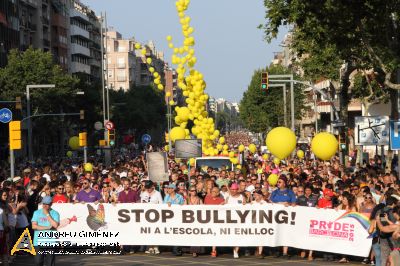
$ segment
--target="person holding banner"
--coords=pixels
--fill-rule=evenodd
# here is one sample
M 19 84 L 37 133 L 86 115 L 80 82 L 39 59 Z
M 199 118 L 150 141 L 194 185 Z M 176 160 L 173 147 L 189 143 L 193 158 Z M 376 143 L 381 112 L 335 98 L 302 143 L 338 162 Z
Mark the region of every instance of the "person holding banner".
M 186 200 L 186 205 L 202 205 L 203 203 L 202 199 L 197 195 L 196 187 L 192 185 L 192 186 L 189 187 L 189 192 L 188 196 Z M 193 257 L 198 257 L 199 252 L 200 253 L 204 253 L 204 247 L 192 246 L 190 248 L 190 252 L 191 252 Z
M 260 190 L 255 190 L 253 193 L 254 200 L 250 203 L 253 205 L 264 205 L 268 203 L 263 199 L 263 192 Z M 263 246 L 259 246 L 257 250 L 256 249 L 256 254 L 255 256 L 260 259 L 262 259 L 264 258 L 263 251 Z
M 274 190 L 271 194 L 270 200 L 274 203 L 277 203 L 282 204 L 287 207 L 288 206 L 296 206 L 296 197 L 294 193 L 291 189 L 287 188 L 287 185 L 288 181 L 286 175 L 282 174 L 279 178 L 277 184 L 277 188 L 279 189 Z M 289 259 L 290 257 L 288 254 L 288 247 L 286 246 L 284 247 L 283 248 L 283 253 L 282 257 L 285 258 Z M 277 251 L 276 257 L 280 257 L 280 253 L 278 252 Z
M 229 194 L 225 201 L 225 204 L 244 204 L 246 203 L 245 198 L 242 194 L 238 193 L 239 187 L 237 183 L 232 183 L 230 187 Z M 233 250 L 233 257 L 236 259 L 240 258 L 239 257 L 239 247 L 234 247 Z
M 182 195 L 176 193 L 176 185 L 172 183 L 168 185 L 168 194 L 165 196 L 164 201 L 165 204 L 168 204 L 168 206 L 175 205 L 184 205 L 184 199 Z M 175 246 L 173 246 L 172 250 L 172 254 L 176 256 L 182 256 L 182 252 L 181 247 Z

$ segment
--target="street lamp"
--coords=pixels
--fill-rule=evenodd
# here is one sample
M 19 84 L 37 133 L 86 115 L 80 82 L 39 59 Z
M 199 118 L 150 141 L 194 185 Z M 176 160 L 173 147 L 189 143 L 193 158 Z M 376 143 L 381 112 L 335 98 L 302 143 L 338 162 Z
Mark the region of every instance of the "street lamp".
M 27 124 L 28 130 L 28 157 L 30 161 L 33 161 L 33 157 L 32 138 L 32 130 L 31 117 L 30 98 L 30 89 L 47 88 L 55 88 L 55 84 L 38 84 L 34 85 L 27 85 L 26 87 L 27 107 L 27 118 L 28 126 Z

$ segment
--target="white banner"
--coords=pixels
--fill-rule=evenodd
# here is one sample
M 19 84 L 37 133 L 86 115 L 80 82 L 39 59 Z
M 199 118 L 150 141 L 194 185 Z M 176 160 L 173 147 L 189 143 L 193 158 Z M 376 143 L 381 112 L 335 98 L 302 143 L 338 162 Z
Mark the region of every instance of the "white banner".
M 288 246 L 302 249 L 323 251 L 344 254 L 367 257 L 371 247 L 371 239 L 368 234 L 369 221 L 366 217 L 358 213 L 302 207 L 285 207 L 279 204 L 255 205 L 186 205 L 182 206 L 158 204 L 80 204 L 55 204 L 51 207 L 60 213 L 60 226 L 53 236 L 42 236 L 48 239 L 52 237 L 56 238 L 60 241 L 71 241 L 75 243 L 96 243 L 130 245 L 209 246 Z

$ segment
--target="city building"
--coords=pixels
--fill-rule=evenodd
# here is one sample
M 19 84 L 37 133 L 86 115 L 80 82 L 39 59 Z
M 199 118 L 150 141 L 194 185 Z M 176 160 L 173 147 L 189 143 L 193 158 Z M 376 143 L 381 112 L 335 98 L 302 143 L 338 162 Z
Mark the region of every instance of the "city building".
M 50 32 L 51 36 L 51 53 L 52 53 L 56 63 L 58 63 L 64 70 L 68 71 L 69 67 L 69 56 L 68 52 L 69 44 L 69 19 L 68 0 L 53 0 L 50 9 L 50 22 L 51 28 Z
M 123 39 L 120 33 L 116 31 L 106 31 L 106 47 L 107 69 L 107 84 L 109 88 L 117 90 L 122 90 L 126 91 L 135 83 L 136 67 L 135 43 L 137 43 L 132 39 Z
M 0 67 L 4 67 L 7 62 L 7 53 L 12 49 L 19 48 L 20 44 L 19 27 L 19 21 L 18 6 L 15 0 L 1 0 L 0 3 Z
M 92 10 L 83 4 L 78 0 L 70 0 L 69 12 L 70 22 L 69 32 L 70 38 L 70 48 L 69 53 L 70 63 L 69 72 L 78 76 L 85 78 L 87 82 L 91 82 L 96 79 L 101 79 L 101 21 Z
M 161 83 L 165 84 L 164 75 L 164 70 L 166 69 L 167 65 L 164 60 L 164 56 L 163 52 L 157 51 L 153 42 L 149 41 L 150 42 L 142 47 L 146 49 L 146 53 L 147 54 L 143 55 L 140 50 L 136 50 L 136 77 L 135 82 L 136 86 L 147 86 L 152 84 L 153 80 L 152 73 L 150 73 L 146 60 L 148 58 L 152 58 L 152 66 L 154 67 L 155 71 L 159 73 L 161 77 Z

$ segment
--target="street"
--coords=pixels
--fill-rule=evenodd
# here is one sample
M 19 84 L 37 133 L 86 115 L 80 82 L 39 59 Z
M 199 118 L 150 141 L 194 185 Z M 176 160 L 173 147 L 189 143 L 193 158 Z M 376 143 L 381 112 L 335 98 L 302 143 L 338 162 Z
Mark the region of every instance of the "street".
M 181 257 L 176 257 L 167 252 L 157 256 L 144 254 L 143 253 L 117 256 L 99 255 L 90 256 L 78 255 L 73 255 L 57 256 L 56 261 L 56 266 L 63 266 L 80 265 L 85 266 L 108 265 L 116 265 L 137 266 L 144 265 L 191 265 L 195 266 L 206 265 L 214 266 L 221 265 L 231 265 L 234 263 L 238 263 L 242 265 L 292 265 L 296 265 L 300 266 L 305 265 L 324 265 L 328 266 L 338 265 L 338 262 L 326 262 L 321 259 L 317 259 L 313 261 L 309 261 L 302 259 L 299 257 L 293 257 L 289 260 L 274 257 L 270 256 L 263 259 L 258 259 L 253 256 L 249 257 L 242 257 L 239 259 L 233 259 L 231 255 L 226 254 L 215 258 L 205 255 L 194 258 L 188 253 Z M 27 266 L 34 265 L 31 256 L 19 258 L 10 265 L 20 266 Z M 347 263 L 347 265 L 361 265 L 360 261 Z

